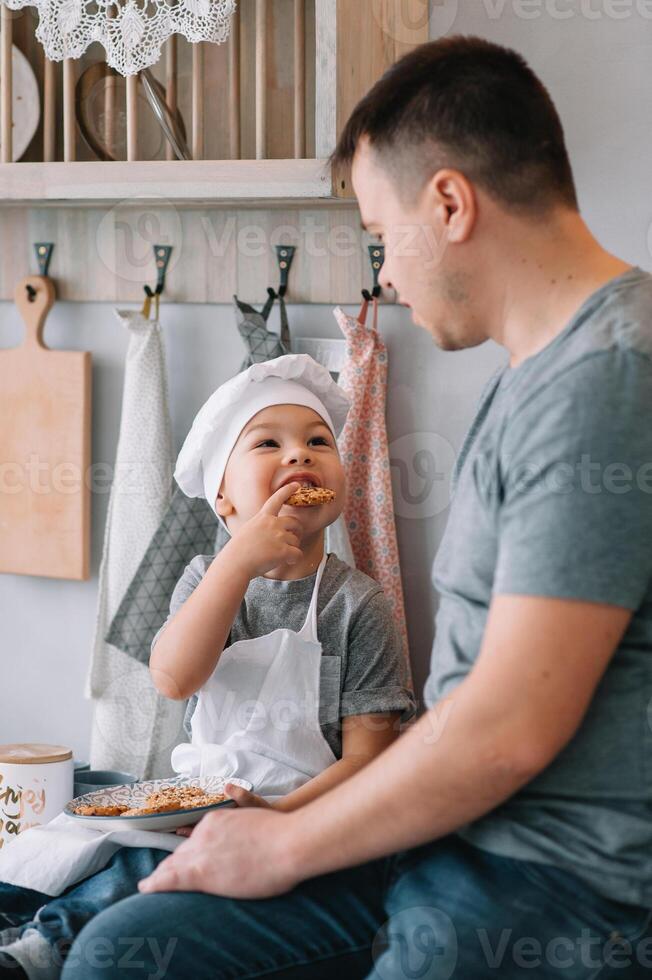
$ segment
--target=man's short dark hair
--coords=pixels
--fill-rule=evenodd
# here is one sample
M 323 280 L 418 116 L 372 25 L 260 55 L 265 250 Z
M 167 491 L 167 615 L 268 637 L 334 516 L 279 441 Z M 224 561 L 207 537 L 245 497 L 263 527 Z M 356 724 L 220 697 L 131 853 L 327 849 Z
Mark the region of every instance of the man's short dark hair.
M 384 169 L 393 177 L 401 198 L 415 197 L 431 175 L 442 167 L 454 167 L 507 208 L 542 212 L 557 204 L 578 209 L 574 182 L 560 119 L 547 90 L 519 53 L 476 37 L 453 36 L 420 45 L 392 65 L 357 105 L 342 132 L 330 162 L 336 166 L 351 163 L 361 137 L 368 139 Z

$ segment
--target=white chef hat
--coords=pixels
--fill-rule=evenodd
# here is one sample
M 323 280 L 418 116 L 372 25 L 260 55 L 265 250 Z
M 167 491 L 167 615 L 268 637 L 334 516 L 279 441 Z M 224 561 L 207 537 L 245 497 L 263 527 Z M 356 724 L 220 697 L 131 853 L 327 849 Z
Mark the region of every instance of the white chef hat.
M 291 354 L 251 366 L 222 385 L 210 396 L 198 413 L 177 459 L 173 478 L 188 497 L 205 497 L 213 509 L 230 455 L 242 430 L 258 412 L 273 405 L 291 404 L 309 407 L 322 417 L 337 439 L 343 427 L 350 407 L 349 400 L 340 386 L 335 383 L 327 369 L 306 354 Z M 218 516 L 225 529 L 227 524 Z

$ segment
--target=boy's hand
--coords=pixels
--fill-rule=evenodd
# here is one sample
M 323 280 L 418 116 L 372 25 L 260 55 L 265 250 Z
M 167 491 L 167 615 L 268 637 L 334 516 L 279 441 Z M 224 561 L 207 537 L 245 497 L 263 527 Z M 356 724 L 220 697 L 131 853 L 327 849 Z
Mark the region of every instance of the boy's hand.
M 300 483 L 293 482 L 278 489 L 266 502 L 258 513 L 241 527 L 233 536 L 230 543 L 238 556 L 238 561 L 242 562 L 250 578 L 261 575 L 282 564 L 295 564 L 302 556 L 300 541 L 301 523 L 297 518 L 290 516 L 279 516 L 280 510 L 289 497 L 300 487 Z
M 229 797 L 234 800 L 239 808 L 246 808 L 253 807 L 265 809 L 277 809 L 273 805 L 260 796 L 244 789 L 236 784 L 228 783 L 225 788 Z M 196 825 L 177 828 L 176 833 L 181 836 L 190 837 Z

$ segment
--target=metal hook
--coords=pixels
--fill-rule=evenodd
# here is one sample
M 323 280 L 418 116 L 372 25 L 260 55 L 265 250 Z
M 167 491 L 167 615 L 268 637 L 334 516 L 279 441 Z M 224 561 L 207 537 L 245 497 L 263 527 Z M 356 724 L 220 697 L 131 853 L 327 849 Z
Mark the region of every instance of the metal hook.
M 40 275 L 44 277 L 48 277 L 48 272 L 54 246 L 54 243 L 48 242 L 36 242 L 34 245 Z M 37 295 L 37 291 L 35 287 L 27 282 L 26 287 L 27 297 L 29 302 L 34 302 Z
M 165 280 L 167 269 L 172 251 L 172 246 L 158 245 L 154 245 L 155 260 L 157 269 L 157 282 L 155 292 L 160 296 L 164 290 L 165 286 Z
M 377 298 L 381 295 L 382 289 L 379 282 L 379 275 L 385 260 L 385 245 L 379 244 L 368 245 L 368 250 L 372 268 L 373 278 L 373 287 L 371 292 L 365 288 L 362 291 L 363 298 L 368 302 L 373 298 Z
M 162 245 L 154 245 L 154 255 L 157 272 L 157 280 L 155 289 L 153 292 L 147 284 L 143 287 L 147 297 L 151 299 L 156 295 L 160 296 L 163 292 L 165 288 L 165 281 L 167 269 L 172 251 L 172 246 Z
M 296 246 L 281 245 L 277 245 L 276 250 L 280 273 L 280 283 L 278 291 L 278 295 L 282 298 L 286 295 L 289 273 L 296 250 Z
M 34 244 L 40 275 L 44 276 L 48 276 L 48 272 L 54 246 L 54 243 L 44 242 L 38 242 Z
M 155 314 L 158 319 L 160 297 L 165 288 L 165 278 L 172 251 L 172 246 L 162 245 L 154 245 L 154 254 L 157 273 L 157 281 L 154 291 L 147 284 L 143 287 L 146 297 L 143 304 L 142 311 L 143 316 L 149 319 L 152 299 L 155 304 Z

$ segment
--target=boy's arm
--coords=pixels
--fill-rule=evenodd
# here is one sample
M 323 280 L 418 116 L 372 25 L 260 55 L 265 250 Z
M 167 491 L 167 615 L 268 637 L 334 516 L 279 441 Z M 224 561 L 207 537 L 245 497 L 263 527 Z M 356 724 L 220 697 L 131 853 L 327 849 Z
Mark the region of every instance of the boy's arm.
M 399 726 L 400 712 L 387 712 L 383 713 L 347 717 L 342 720 L 342 758 L 299 788 L 273 804 L 273 808 L 286 812 L 292 811 L 317 798 L 348 778 L 385 750 L 399 736 Z
M 168 624 L 153 648 L 150 659 L 150 671 L 154 685 L 163 696 L 177 700 L 183 700 L 198 691 L 214 670 L 250 581 L 248 574 L 233 559 L 233 541 L 229 541 L 212 562 L 204 577 Z
M 241 807 L 259 807 L 288 812 L 296 810 L 332 789 L 353 775 L 385 750 L 399 736 L 401 711 L 347 717 L 342 720 L 342 757 L 318 775 L 291 793 L 272 804 L 260 796 L 234 784 L 227 784 L 226 792 Z M 190 837 L 193 827 L 177 829 L 178 835 Z
M 279 517 L 279 512 L 286 500 L 300 486 L 297 482 L 280 487 L 266 502 L 258 513 L 241 527 L 215 558 L 203 578 L 170 622 L 154 645 L 150 659 L 150 671 L 154 685 L 163 696 L 177 700 L 183 700 L 198 691 L 213 673 L 228 637 L 236 615 L 251 579 L 270 570 L 285 561 L 291 563 L 301 556 L 296 530 L 301 527 L 295 517 Z

